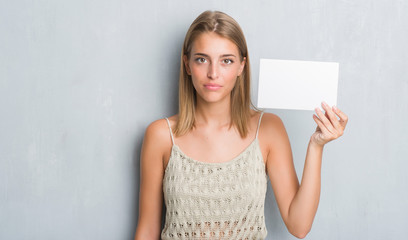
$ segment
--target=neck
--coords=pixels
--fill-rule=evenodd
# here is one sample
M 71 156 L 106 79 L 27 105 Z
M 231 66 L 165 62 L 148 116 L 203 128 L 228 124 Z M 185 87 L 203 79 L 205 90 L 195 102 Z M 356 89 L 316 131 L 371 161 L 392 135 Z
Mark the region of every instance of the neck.
M 200 125 L 203 124 L 217 126 L 222 126 L 229 125 L 231 121 L 230 106 L 230 98 L 228 97 L 223 100 L 223 101 L 215 103 L 210 103 L 206 102 L 199 98 L 197 98 L 197 103 L 195 112 L 196 124 Z

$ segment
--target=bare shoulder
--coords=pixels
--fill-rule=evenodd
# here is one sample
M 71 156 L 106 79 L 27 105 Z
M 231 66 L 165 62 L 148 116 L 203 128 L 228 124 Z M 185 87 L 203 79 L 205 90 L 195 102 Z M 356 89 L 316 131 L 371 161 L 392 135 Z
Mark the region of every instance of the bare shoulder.
M 277 169 L 274 164 L 285 164 L 288 162 L 281 159 L 290 159 L 291 150 L 290 143 L 284 124 L 280 117 L 278 115 L 271 113 L 264 113 L 260 127 L 259 134 L 258 138 L 267 168 L 268 169 Z M 275 166 L 275 167 L 270 168 L 270 166 Z
M 165 119 L 159 119 L 149 124 L 149 125 L 146 130 L 145 135 L 145 137 L 152 138 L 156 139 L 154 140 L 159 140 L 163 138 L 165 134 L 166 130 L 168 134 L 168 127 Z
M 283 122 L 279 116 L 275 114 L 271 113 L 264 113 L 263 117 L 262 118 L 262 123 L 260 127 L 263 133 L 264 132 L 269 132 L 267 133 L 273 132 L 285 130 L 285 128 Z
M 283 122 L 279 116 L 275 114 L 271 113 L 264 113 L 260 127 L 259 133 L 259 137 L 261 141 L 268 145 L 268 148 L 275 146 L 279 146 L 283 142 L 287 142 L 288 138 L 286 130 Z
M 171 144 L 172 146 L 170 133 L 168 124 L 166 120 L 167 119 L 159 119 L 149 124 L 149 125 L 146 130 L 144 138 L 144 144 L 154 144 L 156 149 L 167 150 Z M 171 125 L 174 125 L 174 120 L 170 120 L 175 117 L 170 117 L 172 118 L 169 118 Z

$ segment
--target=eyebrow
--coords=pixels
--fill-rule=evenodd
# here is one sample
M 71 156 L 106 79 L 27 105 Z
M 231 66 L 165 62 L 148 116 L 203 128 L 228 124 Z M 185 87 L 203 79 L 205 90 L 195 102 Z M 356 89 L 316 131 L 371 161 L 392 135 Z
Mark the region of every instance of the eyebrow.
M 233 54 L 224 54 L 222 55 L 220 56 L 222 57 L 237 57 Z M 209 55 L 202 53 L 196 53 L 193 55 L 198 55 L 202 56 L 209 57 Z

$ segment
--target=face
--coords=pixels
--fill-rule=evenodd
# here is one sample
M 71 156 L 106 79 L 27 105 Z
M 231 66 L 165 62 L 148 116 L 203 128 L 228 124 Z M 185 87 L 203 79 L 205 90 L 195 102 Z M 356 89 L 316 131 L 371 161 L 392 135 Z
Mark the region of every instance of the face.
M 187 72 L 192 78 L 192 82 L 197 93 L 197 101 L 203 101 L 211 103 L 227 100 L 229 101 L 231 92 L 235 85 L 237 78 L 243 71 L 245 63 L 245 58 L 241 63 L 238 47 L 230 40 L 220 36 L 215 33 L 212 32 L 208 33 L 203 33 L 198 36 L 193 43 L 189 58 L 186 56 L 183 57 L 184 62 Z

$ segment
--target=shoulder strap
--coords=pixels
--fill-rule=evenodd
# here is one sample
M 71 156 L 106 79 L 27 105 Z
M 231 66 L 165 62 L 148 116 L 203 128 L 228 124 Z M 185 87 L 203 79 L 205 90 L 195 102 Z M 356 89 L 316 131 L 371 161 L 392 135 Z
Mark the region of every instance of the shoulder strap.
M 174 140 L 172 131 L 170 123 L 167 117 L 164 119 L 166 119 L 169 129 L 172 142 L 173 146 L 174 144 Z
M 263 111 L 262 111 L 259 118 L 257 129 L 256 134 L 256 138 L 258 138 L 258 136 L 261 120 L 264 113 Z

